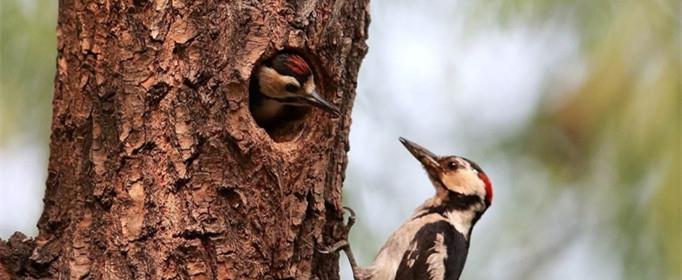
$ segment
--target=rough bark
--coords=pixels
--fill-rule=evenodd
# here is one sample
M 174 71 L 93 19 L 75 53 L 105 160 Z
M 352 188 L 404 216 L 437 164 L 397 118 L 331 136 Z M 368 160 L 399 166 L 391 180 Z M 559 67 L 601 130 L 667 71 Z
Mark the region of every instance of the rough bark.
M 38 223 L 39 235 L 32 239 L 16 234 L 7 242 L 0 242 L 0 277 L 63 279 L 338 279 L 338 255 L 320 255 L 316 250 L 339 236 L 342 227 L 341 189 L 347 157 L 350 116 L 360 62 L 367 50 L 368 0 L 241 1 L 123 0 L 60 0 L 58 29 L 58 48 L 49 167 L 44 211 Z M 317 85 L 323 95 L 343 111 L 341 118 L 332 118 L 319 110 L 313 110 L 278 143 L 254 122 L 248 110 L 248 82 L 255 64 L 286 48 L 302 54 L 314 64 Z

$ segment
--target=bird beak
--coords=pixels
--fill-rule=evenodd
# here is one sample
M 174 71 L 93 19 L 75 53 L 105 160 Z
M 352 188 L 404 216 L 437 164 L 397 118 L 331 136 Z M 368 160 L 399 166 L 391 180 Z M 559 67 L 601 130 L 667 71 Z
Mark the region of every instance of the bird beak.
M 340 110 L 335 106 L 320 96 L 317 91 L 313 91 L 312 93 L 306 96 L 304 100 L 309 104 L 320 108 L 325 111 L 334 115 L 335 116 L 340 116 Z
M 414 157 L 419 160 L 426 170 L 428 174 L 437 178 L 440 170 L 440 165 L 437 160 L 437 156 L 425 148 L 417 144 L 402 137 L 400 137 L 399 140 Z

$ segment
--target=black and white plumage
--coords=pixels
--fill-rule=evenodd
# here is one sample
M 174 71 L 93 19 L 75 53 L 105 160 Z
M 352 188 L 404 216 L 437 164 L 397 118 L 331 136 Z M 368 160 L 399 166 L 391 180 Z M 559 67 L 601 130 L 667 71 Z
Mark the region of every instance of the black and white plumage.
M 338 108 L 320 96 L 317 90 L 313 73 L 307 62 L 300 55 L 286 52 L 278 54 L 267 60 L 255 70 L 250 87 L 249 107 L 254 118 L 261 127 L 268 127 L 275 126 L 279 123 L 301 118 L 309 107 L 316 107 L 336 116 L 340 114 Z
M 412 243 L 412 247 L 404 253 L 396 272 L 395 279 L 457 279 L 463 268 L 468 250 L 468 242 L 464 235 L 457 231 L 454 226 L 446 221 L 437 221 L 425 225 L 415 233 Z
M 460 156 L 437 156 L 426 149 L 404 138 L 400 138 L 401 143 L 422 163 L 437 193 L 417 208 L 412 216 L 392 234 L 377 255 L 371 266 L 363 268 L 357 266 L 349 246 L 346 240 L 340 242 L 331 247 L 331 251 L 343 249 L 349 257 L 355 280 L 398 280 L 411 279 L 448 280 L 459 279 L 467 257 L 472 229 L 474 225 L 491 204 L 492 198 L 492 186 L 487 176 L 476 163 Z

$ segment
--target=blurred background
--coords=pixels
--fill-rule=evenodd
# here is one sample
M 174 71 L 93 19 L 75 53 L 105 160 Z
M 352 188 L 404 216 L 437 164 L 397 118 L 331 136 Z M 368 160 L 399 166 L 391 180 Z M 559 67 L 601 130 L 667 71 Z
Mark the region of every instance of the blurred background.
M 350 159 L 344 193 L 346 204 L 357 210 L 359 220 L 350 237 L 360 264 L 368 265 L 390 233 L 410 215 L 413 209 L 434 193 L 422 168 L 396 140 L 401 135 L 425 146 L 439 154 L 459 154 L 475 160 L 489 175 L 495 189 L 494 203 L 475 228 L 469 258 L 462 279 L 682 279 L 682 166 L 682 53 L 681 28 L 682 8 L 676 0 L 562 1 L 558 0 L 418 1 L 394 0 L 371 0 L 370 50 L 363 63 L 353 113 Z M 16 230 L 36 236 L 46 175 L 55 59 L 56 1 L 2 0 L 0 7 L 0 238 L 6 239 Z M 349 268 L 343 256 L 343 279 L 351 279 Z

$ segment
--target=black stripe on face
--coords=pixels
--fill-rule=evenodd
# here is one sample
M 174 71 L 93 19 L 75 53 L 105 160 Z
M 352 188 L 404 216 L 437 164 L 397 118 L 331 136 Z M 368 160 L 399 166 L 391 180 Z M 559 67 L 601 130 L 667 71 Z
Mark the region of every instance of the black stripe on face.
M 458 193 L 452 191 L 448 191 L 448 195 L 444 201 L 438 206 L 424 208 L 422 212 L 414 219 L 419 218 L 431 214 L 438 214 L 444 216 L 446 213 L 454 211 L 462 211 L 470 209 L 477 204 L 483 203 L 480 197 L 476 195 L 466 195 Z

